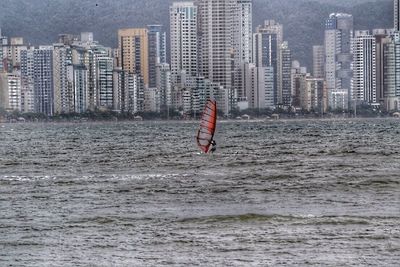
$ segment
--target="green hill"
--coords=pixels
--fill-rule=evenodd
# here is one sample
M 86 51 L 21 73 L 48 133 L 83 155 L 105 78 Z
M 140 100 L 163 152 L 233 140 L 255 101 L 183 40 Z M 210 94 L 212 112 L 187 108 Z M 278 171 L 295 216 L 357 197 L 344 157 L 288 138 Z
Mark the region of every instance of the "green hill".
M 169 6 L 173 1 L 169 0 L 32 0 L 2 0 L 2 6 L 0 10 L 0 25 L 5 36 L 23 36 L 27 42 L 34 44 L 47 44 L 56 41 L 59 33 L 78 33 L 82 31 L 93 31 L 96 39 L 105 45 L 115 47 L 117 40 L 116 36 L 118 28 L 127 27 L 140 27 L 149 24 L 161 23 L 168 27 L 169 19 Z M 365 0 L 269 0 L 253 0 L 254 6 L 254 26 L 262 24 L 265 19 L 275 19 L 284 25 L 284 34 L 293 52 L 295 58 L 299 60 L 305 65 L 310 66 L 312 45 L 323 43 L 323 27 L 324 19 L 332 12 L 345 12 L 352 13 L 355 18 L 356 29 L 366 29 L 392 27 L 393 13 L 393 0 L 377 0 L 369 2 Z

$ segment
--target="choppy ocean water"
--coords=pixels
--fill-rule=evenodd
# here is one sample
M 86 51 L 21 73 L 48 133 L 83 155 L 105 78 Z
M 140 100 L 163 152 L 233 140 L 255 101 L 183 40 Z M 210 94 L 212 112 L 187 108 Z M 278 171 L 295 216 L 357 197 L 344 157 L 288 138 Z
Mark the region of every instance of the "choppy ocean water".
M 0 266 L 398 266 L 400 259 L 400 121 L 391 119 L 372 119 L 368 120 L 248 122 L 222 122 L 218 124 L 217 135 L 218 151 L 212 156 L 199 154 L 194 140 L 197 123 L 173 122 L 59 124 L 0 124 Z

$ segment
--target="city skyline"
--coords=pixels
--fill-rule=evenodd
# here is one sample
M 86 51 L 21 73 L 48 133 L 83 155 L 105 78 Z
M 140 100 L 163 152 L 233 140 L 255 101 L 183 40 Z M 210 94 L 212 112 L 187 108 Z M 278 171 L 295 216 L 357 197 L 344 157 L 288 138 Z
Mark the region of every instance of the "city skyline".
M 251 108 L 318 111 L 324 113 L 328 110 L 350 110 L 355 105 L 363 103 L 373 106 L 391 107 L 398 109 L 396 98 L 399 90 L 395 89 L 395 99 L 386 97 L 390 82 L 385 74 L 390 72 L 385 50 L 388 45 L 383 44 L 380 59 L 383 63 L 377 62 L 377 36 L 355 28 L 353 14 L 331 13 L 325 20 L 325 29 L 319 29 L 325 36 L 323 45 L 309 42 L 309 49 L 316 49 L 311 60 L 315 60 L 313 67 L 323 69 L 325 76 L 317 72 L 317 77 L 312 77 L 310 69 L 302 68 L 303 62 L 297 63 L 291 43 L 286 41 L 285 26 L 274 20 L 266 20 L 253 30 L 253 2 L 249 0 L 198 0 L 172 3 L 169 8 L 170 18 L 170 46 L 167 50 L 167 36 L 163 29 L 164 25 L 151 24 L 144 28 L 124 28 L 118 30 L 118 47 L 105 47 L 95 40 L 93 33 L 83 31 L 80 37 L 69 34 L 59 34 L 59 42 L 52 45 L 35 47 L 25 43 L 23 38 L 2 37 L 2 64 L 0 71 L 10 73 L 10 79 L 2 76 L 3 106 L 10 111 L 14 106 L 13 101 L 20 101 L 16 108 L 22 112 L 35 112 L 50 115 L 99 109 L 122 112 L 163 112 L 171 108 L 184 114 L 191 115 L 198 113 L 208 97 L 216 98 L 226 116 L 235 110 L 244 110 Z M 387 30 L 386 35 L 392 42 L 397 43 L 398 32 Z M 365 45 L 359 35 L 369 35 L 372 44 Z M 20 73 L 20 89 L 15 89 L 14 78 Z M 134 82 L 125 84 L 125 77 L 132 75 Z M 311 81 L 325 77 L 322 85 Z M 324 53 L 323 68 L 318 50 Z M 171 51 L 171 65 L 167 58 L 167 51 Z M 377 74 L 377 67 L 380 63 L 382 72 Z M 394 1 L 393 8 L 395 15 L 397 1 Z M 25 103 L 34 103 L 33 107 Z M 388 105 L 391 100 L 394 105 Z
M 23 1 L 16 7 L 11 3 L 0 10 L 0 25 L 7 36 L 24 36 L 27 41 L 35 45 L 55 42 L 59 33 L 69 33 L 79 34 L 86 31 L 93 32 L 97 40 L 104 45 L 111 47 L 117 46 L 117 31 L 122 28 L 143 27 L 152 24 L 160 24 L 165 26 L 165 30 L 169 32 L 169 7 L 173 0 L 129 1 L 128 5 L 125 0 L 119 1 L 119 5 L 97 0 L 98 6 L 88 1 L 81 8 L 75 0 L 66 0 L 53 5 L 46 5 L 40 1 L 34 5 Z M 312 52 L 306 43 L 310 41 L 321 43 L 323 36 L 320 32 L 311 29 L 322 26 L 321 21 L 331 13 L 336 12 L 352 13 L 356 19 L 355 23 L 357 28 L 361 30 L 376 28 L 391 28 L 393 24 L 393 5 L 391 0 L 381 0 L 364 5 L 365 1 L 325 1 L 314 2 L 311 7 L 308 0 L 295 1 L 261 0 L 254 1 L 253 30 L 267 19 L 273 19 L 286 27 L 287 41 L 292 44 L 294 58 L 302 62 L 310 69 L 313 63 L 309 59 Z M 34 19 L 37 15 L 43 18 L 40 22 Z M 307 38 L 303 37 L 303 33 L 307 33 Z M 68 21 L 68 24 L 63 24 L 62 21 Z M 49 18 L 47 14 L 55 14 Z

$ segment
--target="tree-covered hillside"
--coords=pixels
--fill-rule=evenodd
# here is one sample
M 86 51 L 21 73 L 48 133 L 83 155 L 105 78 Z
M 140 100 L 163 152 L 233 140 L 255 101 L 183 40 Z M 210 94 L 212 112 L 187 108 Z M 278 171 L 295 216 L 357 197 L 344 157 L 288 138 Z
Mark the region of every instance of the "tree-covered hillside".
M 59 33 L 78 33 L 82 31 L 92 31 L 95 35 L 95 39 L 108 46 L 116 46 L 116 41 L 117 28 L 128 27 L 140 27 L 150 24 L 160 23 L 166 25 L 168 32 L 169 12 L 169 6 L 174 0 L 1 0 L 2 4 L 0 10 L 0 26 L 6 36 L 23 36 L 27 42 L 34 44 L 47 44 L 55 41 Z M 345 0 L 253 0 L 254 6 L 254 26 L 262 24 L 265 19 L 274 19 L 283 24 L 285 37 L 293 51 L 294 57 L 307 66 L 311 66 L 311 48 L 313 44 L 322 44 L 323 38 L 323 20 L 332 12 L 345 12 L 352 13 L 355 18 L 356 29 L 366 29 L 391 27 L 393 16 L 393 1 L 389 0 Z

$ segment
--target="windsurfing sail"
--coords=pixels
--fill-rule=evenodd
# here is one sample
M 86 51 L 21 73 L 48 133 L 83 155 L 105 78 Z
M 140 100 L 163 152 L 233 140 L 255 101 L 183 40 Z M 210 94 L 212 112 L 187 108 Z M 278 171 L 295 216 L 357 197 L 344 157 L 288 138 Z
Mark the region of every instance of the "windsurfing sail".
M 211 143 L 213 139 L 216 128 L 217 116 L 217 104 L 215 100 L 208 100 L 205 107 L 201 117 L 200 126 L 197 135 L 197 143 L 199 147 L 204 153 L 208 153 L 210 149 Z

